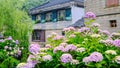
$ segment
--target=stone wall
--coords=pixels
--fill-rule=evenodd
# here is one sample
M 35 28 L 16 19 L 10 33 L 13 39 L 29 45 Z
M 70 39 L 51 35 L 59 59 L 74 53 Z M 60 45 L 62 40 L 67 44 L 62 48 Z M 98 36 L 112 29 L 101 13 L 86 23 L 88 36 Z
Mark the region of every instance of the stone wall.
M 91 11 L 92 12 L 96 14 L 97 16 L 97 18 L 95 22 L 100 23 L 101 27 L 99 28 L 103 29 L 108 30 L 111 32 L 116 32 L 120 31 L 120 0 L 119 1 L 119 6 L 107 8 L 106 5 L 106 0 L 93 0 L 95 1 L 91 0 L 86 0 L 85 3 L 85 12 Z M 109 21 L 112 20 L 116 20 L 117 22 L 117 27 L 110 27 L 110 22 Z

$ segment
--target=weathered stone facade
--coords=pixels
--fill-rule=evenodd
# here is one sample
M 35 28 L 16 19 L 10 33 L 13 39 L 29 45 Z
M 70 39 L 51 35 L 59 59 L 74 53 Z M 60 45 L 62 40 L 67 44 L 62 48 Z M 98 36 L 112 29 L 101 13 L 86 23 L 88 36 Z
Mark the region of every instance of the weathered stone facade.
M 120 5 L 119 7 L 120 3 L 120 0 L 119 1 L 119 5 L 117 6 L 107 8 L 109 7 L 106 7 L 106 0 L 86 0 L 85 3 L 85 10 L 86 12 L 90 11 L 96 14 L 97 16 L 96 21 L 94 22 L 99 23 L 100 23 L 101 27 L 100 28 L 105 30 L 109 30 L 111 32 L 116 32 L 120 31 Z M 117 22 L 117 27 L 111 27 L 110 24 L 110 20 L 116 20 Z

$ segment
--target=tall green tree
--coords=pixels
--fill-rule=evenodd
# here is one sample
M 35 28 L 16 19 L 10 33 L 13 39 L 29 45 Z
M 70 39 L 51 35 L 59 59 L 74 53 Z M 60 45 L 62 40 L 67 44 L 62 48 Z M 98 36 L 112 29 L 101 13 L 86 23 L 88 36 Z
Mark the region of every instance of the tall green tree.
M 25 50 L 24 48 L 24 52 L 23 57 L 27 57 L 27 55 L 26 55 L 28 48 L 27 50 L 29 43 L 29 36 L 31 32 L 32 27 L 31 20 L 28 15 L 27 12 L 23 11 L 22 8 L 25 1 L 23 0 L 0 0 L 0 34 L 1 32 L 4 36 L 5 37 L 12 36 L 14 39 L 19 40 L 21 46 L 24 46 Z

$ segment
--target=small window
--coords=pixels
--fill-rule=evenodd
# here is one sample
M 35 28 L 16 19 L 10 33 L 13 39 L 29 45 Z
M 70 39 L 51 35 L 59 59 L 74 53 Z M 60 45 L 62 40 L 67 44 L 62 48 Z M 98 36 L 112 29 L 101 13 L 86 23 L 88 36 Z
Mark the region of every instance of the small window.
M 32 41 L 37 42 L 45 42 L 45 30 L 34 30 L 32 36 Z
M 117 21 L 115 20 L 110 20 L 110 26 L 113 27 L 117 27 Z
M 106 0 L 106 7 L 112 7 L 120 5 L 119 4 L 119 0 Z
M 46 14 L 46 22 L 50 22 L 52 20 L 51 17 L 51 12 L 47 13 Z
M 36 23 L 39 23 L 41 19 L 40 16 L 41 15 L 36 15 Z
M 59 22 L 60 21 L 65 20 L 65 10 L 59 10 L 57 14 Z

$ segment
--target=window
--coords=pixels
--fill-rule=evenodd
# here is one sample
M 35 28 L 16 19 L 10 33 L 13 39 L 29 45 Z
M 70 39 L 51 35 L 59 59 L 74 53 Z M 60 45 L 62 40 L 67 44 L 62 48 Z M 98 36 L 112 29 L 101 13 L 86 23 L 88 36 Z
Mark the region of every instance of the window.
M 65 19 L 65 10 L 59 10 L 57 14 L 59 22 L 60 21 Z
M 110 20 L 110 26 L 113 27 L 117 27 L 117 21 L 115 20 Z
M 69 20 L 67 21 L 71 20 L 71 9 L 69 8 L 70 9 L 66 9 L 65 12 L 66 16 L 66 20 Z
M 46 14 L 46 22 L 50 22 L 52 20 L 51 17 L 51 12 L 47 13 Z
M 45 42 L 45 30 L 34 30 L 32 36 L 32 41 L 37 42 Z
M 65 36 L 65 31 L 62 31 L 62 36 Z
M 120 5 L 119 4 L 119 0 L 106 0 L 106 7 L 112 7 Z
M 36 23 L 39 23 L 41 18 L 40 19 L 40 15 L 36 15 Z

